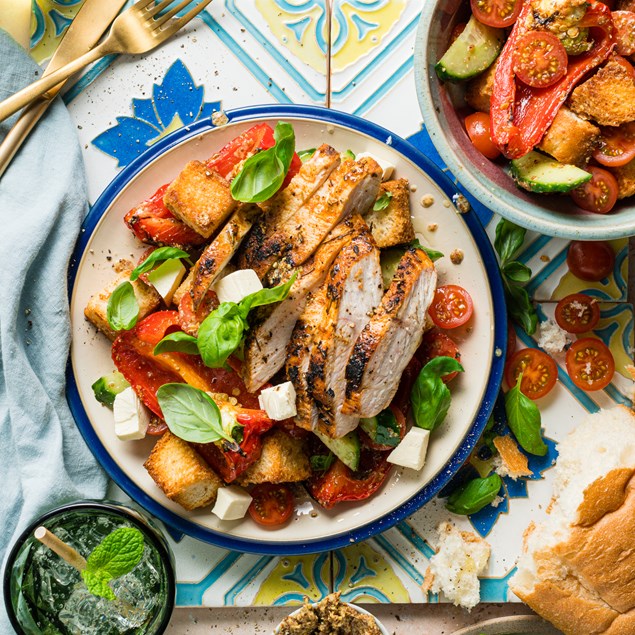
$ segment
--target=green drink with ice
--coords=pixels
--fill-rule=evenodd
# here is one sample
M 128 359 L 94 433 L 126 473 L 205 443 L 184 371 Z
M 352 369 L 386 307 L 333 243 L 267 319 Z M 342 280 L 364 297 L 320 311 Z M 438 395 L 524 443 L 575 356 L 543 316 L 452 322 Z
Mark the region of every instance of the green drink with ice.
M 5 603 L 10 618 L 18 633 L 40 635 L 151 635 L 163 633 L 167 626 L 174 603 L 175 587 L 171 553 L 163 537 L 136 512 L 120 505 L 105 503 L 78 503 L 55 510 L 40 519 L 25 531 L 12 550 L 5 573 Z M 83 573 L 33 537 L 34 531 L 39 525 L 45 528 L 87 561 Z

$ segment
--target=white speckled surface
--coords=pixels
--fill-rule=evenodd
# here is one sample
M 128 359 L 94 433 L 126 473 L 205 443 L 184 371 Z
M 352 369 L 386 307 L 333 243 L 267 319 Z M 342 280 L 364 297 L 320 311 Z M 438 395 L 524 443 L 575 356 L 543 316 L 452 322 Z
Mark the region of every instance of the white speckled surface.
M 385 625 L 389 632 L 398 635 L 448 635 L 461 628 L 488 619 L 510 615 L 533 614 L 529 608 L 523 605 L 482 604 L 476 607 L 471 613 L 451 605 L 379 605 L 364 605 L 371 612 Z M 201 635 L 209 633 L 224 633 L 228 635 L 243 635 L 270 634 L 274 628 L 292 609 L 281 607 L 273 608 L 248 608 L 176 609 L 167 635 Z

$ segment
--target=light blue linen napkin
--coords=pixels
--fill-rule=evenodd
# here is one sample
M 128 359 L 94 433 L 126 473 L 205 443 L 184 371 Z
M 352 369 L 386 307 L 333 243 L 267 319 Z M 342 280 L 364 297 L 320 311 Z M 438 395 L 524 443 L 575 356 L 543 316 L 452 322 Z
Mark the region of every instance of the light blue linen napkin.
M 0 559 L 4 565 L 7 550 L 27 524 L 55 505 L 82 498 L 104 498 L 107 479 L 77 430 L 65 399 L 65 371 L 70 339 L 66 270 L 87 206 L 85 172 L 74 126 L 63 103 L 58 100 L 36 127 L 0 181 L 0 488 Z M 0 101 L 34 80 L 40 67 L 4 31 L 0 30 Z M 12 633 L 0 599 L 0 633 Z M 15 117 L 0 124 L 0 139 L 4 137 Z

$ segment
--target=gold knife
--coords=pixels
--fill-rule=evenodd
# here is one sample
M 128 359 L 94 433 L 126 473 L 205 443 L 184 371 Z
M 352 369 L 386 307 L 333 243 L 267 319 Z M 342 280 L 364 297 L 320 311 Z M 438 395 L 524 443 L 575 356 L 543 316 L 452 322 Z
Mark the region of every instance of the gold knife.
M 126 0 L 86 0 L 72 22 L 46 69 L 44 75 L 57 69 L 90 50 L 101 38 L 126 2 Z M 0 177 L 3 175 L 17 151 L 66 82 L 62 82 L 24 109 L 20 117 L 0 145 Z

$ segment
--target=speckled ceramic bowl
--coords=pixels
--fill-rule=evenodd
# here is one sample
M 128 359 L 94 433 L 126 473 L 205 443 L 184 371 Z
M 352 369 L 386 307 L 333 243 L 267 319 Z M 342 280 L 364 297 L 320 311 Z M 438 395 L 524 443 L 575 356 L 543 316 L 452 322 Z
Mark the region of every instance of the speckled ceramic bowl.
M 482 156 L 472 145 L 461 122 L 466 114 L 461 86 L 442 83 L 437 77 L 433 67 L 447 50 L 450 34 L 455 24 L 467 18 L 469 4 L 463 0 L 429 0 L 424 3 L 415 46 L 415 74 L 418 99 L 426 127 L 439 154 L 463 186 L 482 203 L 498 214 L 518 224 L 546 235 L 583 240 L 613 239 L 635 234 L 635 202 L 632 197 L 618 203 L 609 215 L 592 214 L 579 209 L 568 196 L 531 194 L 517 188 L 504 169 L 508 162 L 502 160 L 491 161 Z
M 509 616 L 488 620 L 472 626 L 456 631 L 451 635 L 562 635 L 561 632 L 548 623 L 536 616 Z
M 382 623 L 373 615 L 368 611 L 356 605 L 348 603 L 343 603 L 345 604 L 361 614 L 368 615 L 372 617 L 375 621 L 379 629 L 383 635 L 390 635 L 388 631 Z M 289 615 L 296 616 L 303 608 L 302 606 L 298 609 Z M 279 624 L 274 631 L 272 635 L 278 635 L 281 624 Z

